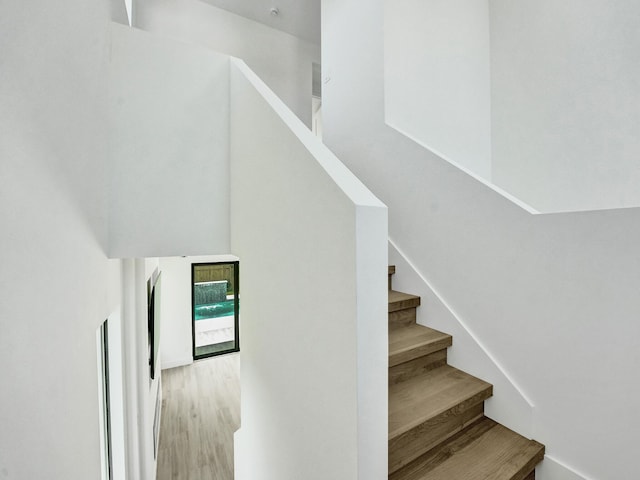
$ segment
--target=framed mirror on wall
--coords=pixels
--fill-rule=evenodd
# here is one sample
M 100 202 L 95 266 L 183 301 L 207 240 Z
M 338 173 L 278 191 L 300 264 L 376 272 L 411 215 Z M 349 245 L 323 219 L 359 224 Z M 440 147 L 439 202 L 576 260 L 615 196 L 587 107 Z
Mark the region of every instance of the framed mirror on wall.
M 192 305 L 193 360 L 239 351 L 239 261 L 234 262 L 200 263 L 192 264 L 191 273 Z

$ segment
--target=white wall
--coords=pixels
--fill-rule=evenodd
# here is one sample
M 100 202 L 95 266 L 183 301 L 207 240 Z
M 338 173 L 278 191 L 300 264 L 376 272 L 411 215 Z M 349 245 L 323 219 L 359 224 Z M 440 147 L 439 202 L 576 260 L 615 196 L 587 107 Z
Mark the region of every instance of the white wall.
M 110 72 L 110 183 L 110 255 L 114 257 L 142 257 L 206 253 L 212 251 L 228 252 L 229 169 L 228 160 L 228 58 L 198 47 L 155 36 L 146 32 L 113 24 Z
M 640 392 L 637 377 L 640 361 L 636 340 L 640 334 L 637 293 L 640 282 L 640 211 L 636 209 L 549 215 L 531 215 L 435 155 L 383 124 L 383 0 L 323 1 L 323 68 L 331 73 L 331 80 L 323 86 L 324 141 L 389 208 L 389 235 L 416 270 L 414 277 L 423 276 L 453 311 L 449 312 L 465 325 L 533 404 L 532 435 L 547 446 L 545 466 L 539 470 L 539 480 L 637 478 L 640 471 L 633 459 L 640 445 L 636 433 L 640 427 L 640 415 L 632 403 Z M 419 280 L 414 283 L 416 289 L 424 288 Z M 508 412 L 500 414 L 510 421 Z
M 148 31 L 211 48 L 216 51 L 243 59 L 307 126 L 311 126 L 312 63 L 320 60 L 320 47 L 296 37 L 209 5 L 205 2 L 197 0 L 146 0 L 136 2 L 136 26 Z
M 135 259 L 135 289 L 136 293 L 135 302 L 136 316 L 135 321 L 136 337 L 136 366 L 138 370 L 138 402 L 137 417 L 138 421 L 133 424 L 139 429 L 141 461 L 141 479 L 156 479 L 157 460 L 154 451 L 154 419 L 156 412 L 156 402 L 162 403 L 162 380 L 160 364 L 156 368 L 153 380 L 151 376 L 149 357 L 150 352 L 148 331 L 148 282 L 154 283 L 159 290 L 156 295 L 164 296 L 164 286 L 158 277 L 161 273 L 158 258 L 146 258 L 144 259 Z
M 121 313 L 121 308 L 119 311 L 112 313 L 108 319 L 108 354 L 109 364 L 110 418 L 112 469 L 112 479 L 117 480 L 123 480 L 127 479 L 126 466 L 127 458 L 126 445 L 125 395 L 124 391 L 125 385 L 123 337 Z
M 230 255 L 211 255 L 207 256 L 179 257 L 165 257 L 160 259 L 160 268 L 163 273 L 163 286 L 161 328 L 162 333 L 161 340 L 161 361 L 162 369 L 166 369 L 189 364 L 193 362 L 192 342 L 192 308 L 191 267 L 192 263 L 223 262 L 229 262 L 238 260 L 238 258 Z
M 77 480 L 96 479 L 100 476 L 98 379 L 95 334 L 97 327 L 120 306 L 119 262 L 106 259 L 107 65 L 109 3 L 72 1 L 54 5 L 44 1 L 25 2 L 9 0 L 2 2 L 0 20 L 0 62 L 3 68 L 0 77 L 0 159 L 0 263 L 0 362 L 3 367 L 0 374 L 0 477 L 10 480 L 44 478 Z
M 384 55 L 385 118 L 388 124 L 432 149 L 451 161 L 466 168 L 487 180 L 491 181 L 491 140 L 489 10 L 488 0 L 385 0 L 384 23 Z
M 560 3 L 547 0 L 535 2 L 491 0 L 492 129 L 493 133 L 493 174 L 494 182 L 542 211 L 563 211 L 640 206 L 640 171 L 637 160 L 640 150 L 640 67 L 637 61 L 637 52 L 640 47 L 640 32 L 637 27 L 640 4 L 632 0 L 608 2 L 574 0 Z
M 232 249 L 242 260 L 241 290 L 242 294 L 241 339 L 242 428 L 235 436 L 235 476 L 240 480 L 321 479 L 387 479 L 387 461 L 386 209 L 358 182 L 296 117 L 240 62 L 232 62 L 231 76 Z
M 129 5 L 126 4 L 131 2 L 128 0 L 108 0 L 110 8 L 110 12 L 109 12 L 111 21 L 119 23 L 123 25 L 129 25 Z
M 127 447 L 127 478 L 140 479 L 153 479 L 156 475 L 156 460 L 154 456 L 153 429 L 156 401 L 161 401 L 161 374 L 159 368 L 153 381 L 150 376 L 148 322 L 148 303 L 147 284 L 150 278 L 156 279 L 158 270 L 158 258 L 128 259 L 123 261 L 122 277 L 123 287 L 123 321 L 125 388 L 125 404 Z

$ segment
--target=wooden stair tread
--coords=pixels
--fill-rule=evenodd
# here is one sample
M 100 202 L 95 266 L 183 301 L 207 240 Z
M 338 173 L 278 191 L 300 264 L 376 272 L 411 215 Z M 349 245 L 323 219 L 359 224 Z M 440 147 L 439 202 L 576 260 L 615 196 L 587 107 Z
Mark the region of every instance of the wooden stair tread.
M 527 479 L 535 467 L 544 457 L 544 446 L 535 441 L 527 439 L 488 418 L 484 417 L 435 448 L 389 476 L 389 480 L 521 480 Z
M 414 377 L 389 387 L 389 441 L 439 415 L 450 411 L 454 415 L 490 397 L 492 393 L 492 385 L 448 365 L 444 365 L 419 376 Z
M 408 361 L 446 348 L 452 345 L 452 337 L 447 334 L 418 324 L 404 325 L 390 323 L 389 328 L 389 367 L 394 366 Z
M 421 297 L 393 290 L 388 290 L 388 311 L 392 312 L 408 308 L 416 307 L 420 305 L 420 298 Z
M 395 274 L 395 266 L 393 265 L 389 265 L 388 268 L 388 275 L 392 275 Z

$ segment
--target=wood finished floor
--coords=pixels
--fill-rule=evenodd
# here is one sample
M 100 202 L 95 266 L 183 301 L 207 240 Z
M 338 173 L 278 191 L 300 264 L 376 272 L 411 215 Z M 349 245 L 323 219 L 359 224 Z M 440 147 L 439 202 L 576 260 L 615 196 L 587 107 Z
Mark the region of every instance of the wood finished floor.
M 233 480 L 233 433 L 240 427 L 239 354 L 230 354 L 223 356 L 200 360 L 191 365 L 162 371 L 163 395 L 158 461 L 157 480 Z

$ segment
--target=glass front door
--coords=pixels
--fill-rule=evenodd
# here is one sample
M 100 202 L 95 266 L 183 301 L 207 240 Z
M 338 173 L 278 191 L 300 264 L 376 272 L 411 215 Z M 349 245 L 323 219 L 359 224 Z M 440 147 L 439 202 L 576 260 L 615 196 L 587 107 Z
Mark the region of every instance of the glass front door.
M 226 262 L 222 263 L 204 263 L 192 264 L 192 307 L 193 329 L 193 355 L 195 359 L 231 352 L 239 351 L 239 334 L 238 330 L 239 312 L 239 273 L 239 262 Z

